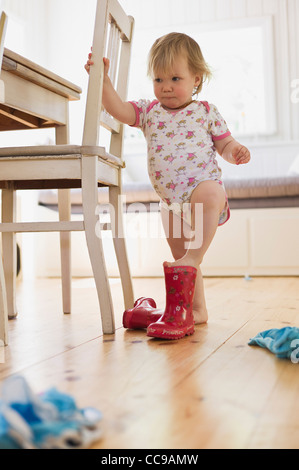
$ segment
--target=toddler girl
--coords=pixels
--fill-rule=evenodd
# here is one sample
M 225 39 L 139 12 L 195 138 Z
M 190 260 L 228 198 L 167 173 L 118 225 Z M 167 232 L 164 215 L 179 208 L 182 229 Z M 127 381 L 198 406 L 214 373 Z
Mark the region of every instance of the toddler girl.
M 166 311 L 158 311 L 153 300 L 146 298 L 137 299 L 133 309 L 125 311 L 123 322 L 125 327 L 134 328 L 147 327 L 148 336 L 169 339 L 179 339 L 194 332 L 194 324 L 207 323 L 208 315 L 204 295 L 203 281 L 200 266 L 218 226 L 224 224 L 229 218 L 230 212 L 227 198 L 221 178 L 221 172 L 216 159 L 216 152 L 232 164 L 244 164 L 249 162 L 250 154 L 247 148 L 237 142 L 232 136 L 225 122 L 214 104 L 196 100 L 196 95 L 201 91 L 204 81 L 210 78 L 211 73 L 198 44 L 190 37 L 181 33 L 170 33 L 156 40 L 151 49 L 149 56 L 148 72 L 153 81 L 154 92 L 156 99 L 152 101 L 143 99 L 136 102 L 123 102 L 114 89 L 108 76 L 109 60 L 104 58 L 103 104 L 106 110 L 119 121 L 142 129 L 147 141 L 149 177 L 161 200 L 161 215 L 168 243 L 174 258 L 174 262 L 163 262 L 166 288 Z M 91 53 L 85 67 L 88 72 L 92 64 Z M 197 222 L 200 219 L 202 223 L 199 229 Z M 195 243 L 199 238 L 202 243 Z

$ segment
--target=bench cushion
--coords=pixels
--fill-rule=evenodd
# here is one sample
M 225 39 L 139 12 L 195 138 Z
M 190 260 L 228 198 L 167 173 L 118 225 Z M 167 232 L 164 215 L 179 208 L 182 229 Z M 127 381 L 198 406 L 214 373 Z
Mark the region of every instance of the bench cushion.
M 299 176 L 285 176 L 276 178 L 237 179 L 225 180 L 224 183 L 229 200 L 230 207 L 233 209 L 250 208 L 291 207 L 299 207 Z M 150 183 L 128 183 L 123 186 L 123 192 L 126 198 L 125 201 L 128 204 L 139 202 L 144 204 L 155 203 L 159 202 L 159 198 Z M 57 204 L 57 198 L 56 191 L 49 190 L 40 192 L 39 203 L 52 206 Z M 82 204 L 81 194 L 81 190 L 72 190 L 72 204 L 79 206 Z M 99 188 L 99 202 L 104 204 L 108 202 L 108 193 L 107 188 Z
M 228 196 L 231 199 L 263 198 L 299 196 L 299 175 L 297 176 L 285 176 L 273 178 L 274 177 L 268 178 L 244 179 L 238 180 L 230 179 L 232 180 L 225 180 L 224 183 Z

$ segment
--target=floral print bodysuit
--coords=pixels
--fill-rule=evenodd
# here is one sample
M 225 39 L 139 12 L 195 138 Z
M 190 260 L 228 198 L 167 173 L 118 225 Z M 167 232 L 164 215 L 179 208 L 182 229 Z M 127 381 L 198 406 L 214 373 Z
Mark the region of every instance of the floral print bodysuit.
M 217 163 L 214 141 L 223 139 L 231 134 L 224 120 L 215 105 L 200 101 L 193 101 L 185 108 L 172 112 L 163 108 L 158 100 L 140 100 L 136 102 L 131 102 L 136 112 L 136 122 L 134 126 L 140 128 L 143 132 L 147 141 L 148 157 L 148 172 L 152 184 L 162 201 L 162 205 L 167 207 L 175 212 L 183 213 L 183 204 L 190 202 L 192 192 L 202 181 L 213 180 L 222 185 L 221 177 L 222 173 Z M 224 224 L 229 218 L 230 214 L 228 202 L 219 219 L 219 225 Z

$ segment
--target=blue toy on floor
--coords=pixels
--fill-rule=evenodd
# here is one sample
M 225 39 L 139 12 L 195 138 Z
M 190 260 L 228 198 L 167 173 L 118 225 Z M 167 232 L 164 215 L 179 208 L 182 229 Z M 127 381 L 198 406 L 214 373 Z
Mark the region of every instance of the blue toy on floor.
M 299 363 L 299 328 L 295 327 L 285 327 L 280 329 L 272 329 L 264 331 L 259 333 L 253 338 L 249 341 L 248 345 L 256 345 L 267 349 L 274 353 L 278 358 L 282 358 L 291 359 L 293 363 Z
M 3 381 L 0 402 L 0 449 L 67 449 L 86 448 L 101 437 L 102 433 L 101 425 L 102 415 L 99 411 L 93 408 L 87 408 L 79 409 L 71 396 L 60 392 L 54 388 L 50 389 L 39 395 L 34 394 L 25 379 L 21 376 L 13 376 Z

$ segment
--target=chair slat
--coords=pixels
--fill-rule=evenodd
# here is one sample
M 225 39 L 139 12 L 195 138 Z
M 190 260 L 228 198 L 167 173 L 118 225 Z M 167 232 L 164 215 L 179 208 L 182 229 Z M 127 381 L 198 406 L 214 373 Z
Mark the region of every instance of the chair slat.
M 128 41 L 130 42 L 132 38 L 132 23 L 130 19 L 126 14 L 121 6 L 118 2 L 117 0 L 109 0 L 109 6 L 110 18 L 114 18 L 112 19 L 118 24 L 119 28 L 122 32 L 122 40 Z

